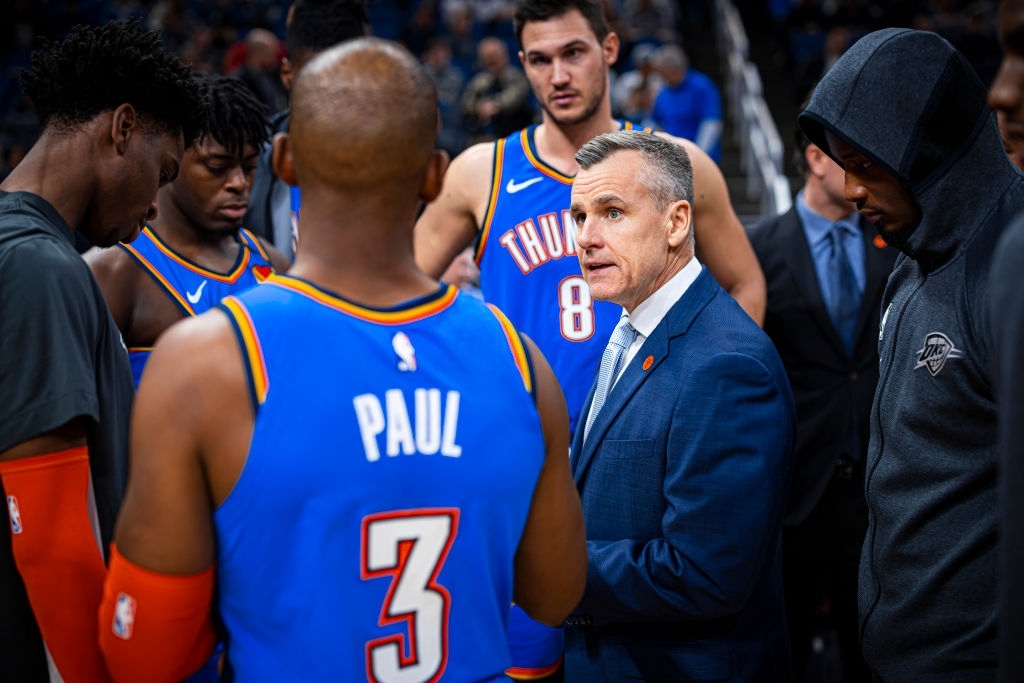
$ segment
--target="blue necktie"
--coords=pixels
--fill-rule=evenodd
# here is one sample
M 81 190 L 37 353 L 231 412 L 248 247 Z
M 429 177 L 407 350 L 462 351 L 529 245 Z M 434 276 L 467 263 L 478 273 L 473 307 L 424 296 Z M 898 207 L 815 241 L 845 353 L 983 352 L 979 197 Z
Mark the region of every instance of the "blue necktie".
M 852 351 L 859 313 L 861 296 L 854 271 L 844 244 L 846 229 L 836 222 L 829 234 L 832 248 L 829 263 L 829 271 L 831 288 L 830 315 L 847 352 Z
M 606 398 L 620 370 L 628 349 L 636 339 L 637 331 L 624 316 L 613 332 L 607 346 L 602 355 L 595 392 L 585 427 L 584 442 L 589 433 L 590 429 Z

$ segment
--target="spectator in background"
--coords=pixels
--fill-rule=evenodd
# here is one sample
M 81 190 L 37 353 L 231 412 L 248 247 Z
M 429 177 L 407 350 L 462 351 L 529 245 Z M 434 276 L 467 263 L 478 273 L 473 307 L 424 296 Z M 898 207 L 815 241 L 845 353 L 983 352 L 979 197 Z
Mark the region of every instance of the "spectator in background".
M 611 100 L 614 114 L 639 125 L 648 125 L 655 99 L 664 82 L 654 63 L 653 59 L 657 48 L 649 43 L 639 43 L 632 49 L 630 60 L 634 69 L 622 73 L 615 81 L 611 89 Z
M 286 43 L 287 55 L 281 63 L 281 78 L 284 88 L 289 91 L 294 76 L 304 65 L 319 53 L 336 44 L 369 33 L 369 26 L 365 0 L 296 0 L 290 9 L 286 23 Z M 271 165 L 271 144 L 266 144 L 261 151 L 259 163 L 254 176 L 249 207 L 243 225 L 257 236 L 269 241 L 280 251 L 290 258 L 294 255 L 297 219 L 300 200 L 297 188 L 291 188 L 274 174 Z M 287 132 L 290 114 L 287 108 L 271 118 L 271 133 Z
M 422 54 L 421 59 L 426 71 L 433 81 L 438 92 L 438 99 L 442 122 L 442 127 L 436 144 L 454 157 L 465 147 L 466 137 L 463 127 L 460 109 L 460 101 L 465 83 L 465 79 L 461 71 L 453 65 L 450 42 L 443 36 L 436 36 L 428 42 L 427 50 Z
M 622 4 L 622 10 L 618 27 L 626 44 L 629 45 L 642 42 L 653 42 L 658 44 L 677 41 L 679 37 L 676 27 L 676 17 L 674 3 L 669 0 L 625 0 Z
M 686 54 L 679 45 L 670 44 L 660 47 L 653 59 L 665 84 L 656 97 L 651 117 L 655 124 L 670 134 L 693 141 L 717 163 L 721 161 L 721 139 L 723 124 L 721 98 L 717 87 L 710 77 L 692 68 Z
M 522 70 L 510 64 L 507 45 L 501 39 L 490 37 L 481 41 L 478 47 L 478 62 L 483 69 L 470 80 L 463 94 L 460 107 L 466 128 L 474 143 L 503 137 L 530 124 L 534 115 L 530 97 L 530 84 Z
M 270 30 L 259 28 L 249 31 L 244 43 L 244 58 L 241 67 L 228 73 L 243 82 L 266 107 L 268 112 L 273 114 L 281 110 L 285 104 L 285 93 L 281 85 L 279 69 L 283 51 L 279 40 Z
M 824 46 L 821 51 L 795 64 L 793 72 L 793 82 L 794 92 L 799 98 L 803 98 L 806 93 L 810 92 L 821 78 L 846 51 L 851 43 L 850 30 L 844 25 L 836 25 L 829 28 L 825 36 Z
M 443 8 L 443 33 L 448 36 L 453 56 L 453 64 L 462 71 L 467 81 L 474 73 L 474 65 L 476 61 L 477 47 L 477 41 L 474 36 L 473 15 L 471 8 L 464 2 L 453 3 L 445 1 Z

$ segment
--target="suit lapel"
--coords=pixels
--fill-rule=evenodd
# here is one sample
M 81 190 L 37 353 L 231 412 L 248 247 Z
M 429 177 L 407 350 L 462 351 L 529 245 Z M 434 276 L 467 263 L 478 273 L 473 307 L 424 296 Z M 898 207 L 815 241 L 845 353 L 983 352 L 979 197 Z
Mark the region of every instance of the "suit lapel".
M 573 441 L 570 462 L 575 481 L 579 487 L 602 439 L 615 419 L 639 390 L 646 378 L 658 368 L 668 356 L 669 341 L 672 337 L 684 334 L 698 313 L 714 295 L 716 284 L 703 267 L 702 272 L 675 304 L 643 343 L 607 396 L 585 442 L 582 428 L 578 429 Z M 583 415 L 588 414 L 594 391 L 593 385 L 585 405 L 586 411 Z

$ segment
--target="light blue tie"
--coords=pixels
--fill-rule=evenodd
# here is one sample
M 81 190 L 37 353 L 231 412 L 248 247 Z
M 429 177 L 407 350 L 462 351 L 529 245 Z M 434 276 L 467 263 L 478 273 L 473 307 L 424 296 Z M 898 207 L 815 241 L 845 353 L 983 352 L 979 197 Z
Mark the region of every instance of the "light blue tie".
M 596 388 L 585 428 L 584 437 L 585 441 L 592 425 L 602 406 L 620 370 L 627 351 L 637 337 L 637 331 L 629 322 L 627 317 L 623 317 L 613 332 L 608 344 L 603 353 L 599 369 Z

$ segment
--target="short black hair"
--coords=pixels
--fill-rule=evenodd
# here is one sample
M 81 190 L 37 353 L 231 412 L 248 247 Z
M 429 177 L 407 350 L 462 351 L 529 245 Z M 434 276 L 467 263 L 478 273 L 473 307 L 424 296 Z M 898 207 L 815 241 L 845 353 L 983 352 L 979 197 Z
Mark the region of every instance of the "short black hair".
M 230 154 L 240 157 L 247 143 L 257 150 L 269 139 L 270 129 L 267 117 L 267 107 L 244 82 L 237 78 L 219 75 L 196 73 L 195 79 L 208 104 L 208 117 L 199 137 L 200 141 L 208 135 L 225 147 Z
M 99 27 L 76 25 L 61 42 L 48 42 L 31 56 L 31 66 L 21 72 L 20 82 L 34 106 L 42 129 L 52 124 L 69 130 L 91 120 L 101 113 L 127 103 L 133 106 L 147 122 L 173 133 L 182 131 L 187 147 L 201 131 L 206 115 L 206 104 L 191 76 L 191 70 L 172 52 L 165 48 L 157 32 L 143 30 L 139 19 L 124 22 L 114 21 Z
M 587 21 L 596 37 L 599 43 L 609 34 L 610 28 L 605 3 L 601 0 L 520 0 L 516 5 L 513 18 L 515 35 L 520 46 L 522 46 L 522 31 L 527 22 L 544 21 L 561 16 L 573 9 L 578 10 Z
M 369 19 L 365 0 L 294 0 L 291 18 L 286 30 L 286 49 L 292 62 L 304 52 L 319 53 L 339 43 L 365 35 Z

